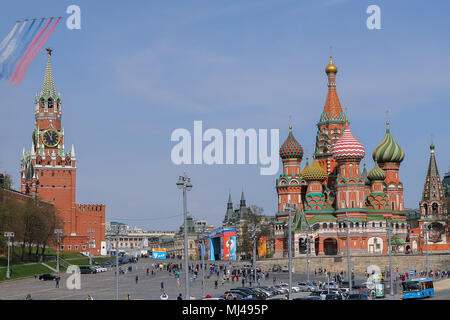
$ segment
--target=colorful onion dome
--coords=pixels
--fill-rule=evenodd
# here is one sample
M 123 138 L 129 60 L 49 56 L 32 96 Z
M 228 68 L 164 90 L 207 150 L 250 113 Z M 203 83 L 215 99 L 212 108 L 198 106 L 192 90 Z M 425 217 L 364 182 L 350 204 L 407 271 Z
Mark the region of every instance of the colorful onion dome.
M 297 141 L 293 135 L 292 130 L 292 126 L 290 126 L 289 129 L 289 134 L 286 140 L 283 144 L 280 149 L 280 157 L 283 159 L 300 159 L 301 161 L 303 154 L 303 150 L 301 146 L 298 141 Z
M 332 73 L 336 74 L 338 70 L 336 66 L 334 65 L 332 60 L 332 56 L 330 56 L 330 61 L 326 68 L 325 67 L 325 71 L 327 74 Z
M 338 160 L 343 159 L 362 159 L 365 155 L 365 149 L 363 145 L 353 136 L 349 128 L 348 121 L 346 121 L 346 126 L 344 131 L 339 139 L 333 146 L 331 151 L 334 158 Z
M 307 181 L 323 181 L 328 177 L 327 173 L 323 167 L 319 165 L 319 163 L 314 159 L 312 163 L 305 168 L 302 173 L 302 178 Z
M 375 166 L 374 167 L 368 174 L 367 178 L 372 181 L 384 181 L 386 177 L 386 174 L 384 170 L 379 167 L 377 162 L 375 162 Z
M 404 151 L 395 141 L 391 135 L 389 127 L 389 121 L 386 124 L 386 132 L 385 136 L 379 145 L 374 149 L 372 156 L 375 162 L 381 163 L 394 162 L 399 163 L 403 161 L 405 155 Z

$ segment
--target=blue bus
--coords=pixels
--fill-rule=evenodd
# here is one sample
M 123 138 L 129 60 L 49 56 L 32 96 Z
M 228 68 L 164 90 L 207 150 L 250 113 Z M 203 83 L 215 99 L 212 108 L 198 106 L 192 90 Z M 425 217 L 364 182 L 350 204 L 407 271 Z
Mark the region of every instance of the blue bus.
M 424 278 L 420 279 L 414 279 L 402 282 L 403 294 L 403 299 L 416 299 L 421 298 L 430 297 L 434 295 L 434 289 L 433 282 L 431 278 Z

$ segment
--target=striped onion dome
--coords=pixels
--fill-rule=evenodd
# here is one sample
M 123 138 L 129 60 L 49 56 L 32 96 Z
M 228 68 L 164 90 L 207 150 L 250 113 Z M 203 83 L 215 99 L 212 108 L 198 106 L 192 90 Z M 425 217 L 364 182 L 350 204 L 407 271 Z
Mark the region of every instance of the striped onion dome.
M 375 162 L 382 163 L 393 162 L 399 163 L 403 161 L 405 155 L 404 151 L 395 141 L 391 135 L 389 127 L 389 121 L 386 124 L 386 132 L 385 136 L 379 145 L 374 149 L 372 156 Z
M 312 163 L 306 167 L 305 168 L 302 172 L 302 176 L 304 180 L 309 181 L 324 181 L 327 177 L 327 173 L 323 167 L 319 165 L 317 161 L 314 159 Z
M 377 162 L 375 162 L 375 166 L 374 167 L 368 174 L 367 178 L 372 181 L 384 181 L 386 177 L 386 174 L 384 170 L 379 167 Z
M 283 159 L 300 159 L 301 161 L 303 154 L 303 150 L 301 146 L 298 141 L 297 141 L 293 135 L 292 130 L 292 126 L 290 126 L 289 129 L 289 134 L 286 140 L 283 144 L 280 149 L 280 157 Z
M 346 121 L 346 126 L 344 131 L 339 139 L 333 146 L 331 151 L 334 158 L 338 160 L 343 159 L 354 159 L 352 158 L 361 159 L 365 156 L 365 151 L 364 147 L 352 134 L 349 128 L 348 121 Z

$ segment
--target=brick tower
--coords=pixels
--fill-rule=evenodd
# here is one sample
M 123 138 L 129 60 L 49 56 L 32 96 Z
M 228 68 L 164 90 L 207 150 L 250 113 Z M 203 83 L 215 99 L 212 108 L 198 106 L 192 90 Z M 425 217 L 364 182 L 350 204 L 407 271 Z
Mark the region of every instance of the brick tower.
M 346 117 L 342 109 L 336 88 L 336 80 L 337 68 L 333 63 L 331 55 L 330 57 L 330 61 L 325 69 L 328 79 L 328 91 L 323 111 L 317 124 L 318 129 L 316 136 L 315 157 L 319 164 L 326 170 L 328 174 L 332 173 L 337 163 L 332 155 L 331 150 L 335 142 L 339 139 L 343 132 L 345 124 Z M 329 181 L 330 187 L 334 181 L 334 176 Z
M 403 160 L 405 155 L 404 151 L 396 142 L 391 135 L 390 131 L 389 120 L 386 123 L 386 131 L 385 136 L 379 145 L 374 149 L 372 156 L 374 161 L 377 162 L 380 167 L 386 174 L 385 182 L 386 186 L 385 192 L 389 200 L 389 206 L 392 211 L 404 211 L 403 184 L 399 178 L 399 173 L 400 165 Z
M 61 95 L 56 93 L 51 64 L 51 56 L 52 50 L 48 47 L 47 52 L 48 57 L 41 93 L 35 96 L 35 124 L 32 136 L 31 150 L 27 151 L 23 148 L 21 166 L 21 192 L 37 195 L 42 199 L 54 203 L 59 215 L 63 222 L 63 235 L 62 248 L 67 251 L 89 252 L 89 235 L 91 239 L 92 254 L 102 254 L 102 250 L 105 240 L 105 205 L 82 205 L 76 204 L 76 174 L 77 164 L 75 150 L 73 143 L 70 151 L 66 153 L 65 144 L 65 134 L 61 122 L 62 116 Z M 89 233 L 90 228 L 94 231 Z

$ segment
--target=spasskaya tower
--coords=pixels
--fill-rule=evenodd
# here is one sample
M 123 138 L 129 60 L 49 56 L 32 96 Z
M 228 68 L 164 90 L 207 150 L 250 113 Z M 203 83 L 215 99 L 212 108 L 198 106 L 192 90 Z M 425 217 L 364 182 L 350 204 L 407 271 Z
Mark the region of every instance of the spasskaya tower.
M 62 124 L 62 106 L 61 95 L 56 93 L 51 64 L 51 56 L 52 50 L 47 48 L 47 64 L 41 93 L 35 96 L 35 123 L 32 135 L 31 148 L 28 152 L 23 147 L 21 166 L 21 191 L 28 194 L 33 194 L 46 201 L 53 202 L 63 223 L 63 237 L 61 245 L 61 249 L 65 251 L 89 252 L 89 242 L 91 245 L 91 251 L 93 255 L 106 254 L 105 245 L 105 204 L 76 204 L 76 180 L 77 160 L 73 143 L 69 152 L 65 149 L 65 133 Z

